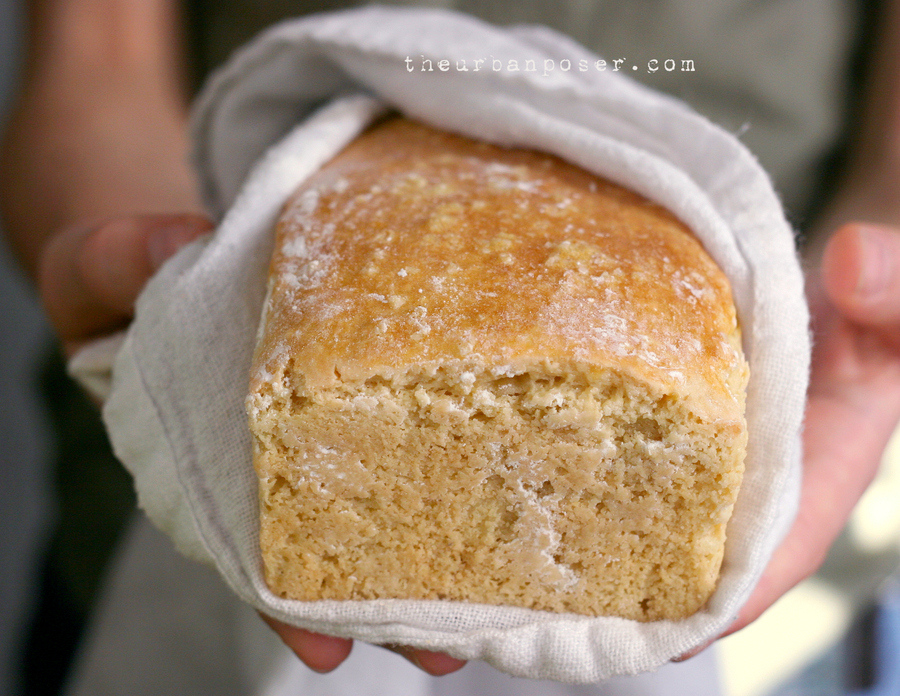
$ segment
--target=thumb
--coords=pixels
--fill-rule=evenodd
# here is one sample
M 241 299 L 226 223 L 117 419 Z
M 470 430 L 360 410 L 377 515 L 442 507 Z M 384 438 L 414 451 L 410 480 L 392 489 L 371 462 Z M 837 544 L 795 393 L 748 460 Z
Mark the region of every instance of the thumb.
M 875 328 L 889 328 L 900 325 L 900 231 L 890 227 L 856 223 L 842 226 L 827 243 L 822 262 L 822 281 L 828 295 L 845 317 L 858 324 Z
M 47 244 L 40 259 L 38 285 L 47 313 L 67 352 L 71 352 L 84 342 L 125 326 L 133 315 L 134 303 L 146 283 L 159 267 L 180 248 L 209 231 L 213 225 L 205 217 L 194 214 L 144 215 L 118 218 L 99 223 L 75 226 L 64 229 Z

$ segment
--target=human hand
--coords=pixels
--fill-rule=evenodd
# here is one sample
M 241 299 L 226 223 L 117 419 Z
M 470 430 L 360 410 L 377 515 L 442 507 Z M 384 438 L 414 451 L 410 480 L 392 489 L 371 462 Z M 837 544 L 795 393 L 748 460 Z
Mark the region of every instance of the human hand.
M 265 615 L 261 615 L 263 619 L 279 636 L 286 645 L 310 668 L 321 673 L 329 672 L 337 668 L 349 655 L 352 648 L 352 640 L 322 635 L 283 623 Z M 427 673 L 433 676 L 442 676 L 456 671 L 462 668 L 466 662 L 441 653 L 404 646 L 393 646 L 382 646 L 399 654 Z
M 100 222 L 75 224 L 52 236 L 40 256 L 38 272 L 38 287 L 49 318 L 60 339 L 64 351 L 69 357 L 86 343 L 127 325 L 133 317 L 134 305 L 142 289 L 159 267 L 182 247 L 209 232 L 213 224 L 202 215 L 186 214 L 124 216 Z M 326 672 L 335 669 L 350 653 L 352 641 L 313 633 L 262 616 L 264 620 L 305 664 L 315 671 Z M 444 675 L 460 668 L 466 663 L 439 653 L 391 645 L 392 650 L 402 655 L 431 675 Z
M 210 231 L 213 224 L 203 215 L 183 214 L 123 216 L 99 222 L 76 223 L 63 229 L 49 238 L 39 257 L 37 276 L 38 289 L 49 319 L 60 340 L 64 352 L 69 358 L 87 342 L 126 326 L 133 317 L 134 305 L 143 287 L 159 267 L 181 247 Z
M 30 40 L 22 84 L 0 140 L 0 207 L 9 244 L 35 283 L 67 357 L 92 340 L 128 325 L 138 296 L 154 272 L 179 248 L 211 230 L 211 223 L 200 213 L 131 215 L 127 211 L 201 210 L 194 172 L 189 164 L 188 97 L 179 3 L 174 0 L 97 3 L 42 2 L 28 15 Z M 336 667 L 350 650 L 350 642 L 309 633 L 269 620 L 270 624 L 307 665 L 322 672 Z M 444 674 L 461 666 L 463 662 L 424 651 L 395 648 L 432 674 Z
M 827 243 L 819 266 L 808 275 L 808 294 L 812 316 L 813 342 L 812 369 L 803 437 L 804 467 L 799 512 L 792 528 L 775 553 L 751 597 L 726 635 L 747 626 L 789 589 L 813 573 L 825 559 L 826 553 L 844 526 L 855 505 L 877 473 L 884 449 L 900 418 L 900 228 L 853 223 L 841 226 Z
M 814 573 L 824 561 L 828 550 L 850 517 L 852 510 L 878 471 L 884 449 L 900 418 L 900 228 L 887 225 L 845 224 L 827 242 L 820 264 L 807 274 L 807 291 L 812 317 L 813 341 L 812 367 L 803 437 L 804 450 L 803 479 L 797 518 L 770 561 L 752 595 L 721 638 L 748 626 L 790 589 Z M 707 648 L 707 643 L 678 659 L 687 659 Z

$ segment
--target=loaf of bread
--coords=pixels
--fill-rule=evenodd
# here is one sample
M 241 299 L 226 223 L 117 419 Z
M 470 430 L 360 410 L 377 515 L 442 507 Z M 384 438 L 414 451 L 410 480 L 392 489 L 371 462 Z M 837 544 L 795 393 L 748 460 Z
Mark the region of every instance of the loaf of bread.
M 489 145 L 393 117 L 369 129 L 299 189 L 280 216 L 247 403 L 260 488 L 260 542 L 266 582 L 281 597 L 303 600 L 421 599 L 462 601 L 643 620 L 680 619 L 700 609 L 716 585 L 729 519 L 741 480 L 747 437 L 743 402 L 748 373 L 728 281 L 688 229 L 660 205 L 549 155 Z

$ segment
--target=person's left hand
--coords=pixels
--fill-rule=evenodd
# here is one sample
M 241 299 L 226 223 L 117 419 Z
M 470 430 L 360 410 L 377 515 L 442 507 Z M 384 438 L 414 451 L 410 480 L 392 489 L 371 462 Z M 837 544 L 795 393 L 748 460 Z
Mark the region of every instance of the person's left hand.
M 855 506 L 878 472 L 883 452 L 900 419 L 900 229 L 889 226 L 852 223 L 840 227 L 828 241 L 820 263 L 807 274 L 807 292 L 812 318 L 813 342 L 812 366 L 803 434 L 803 476 L 798 514 L 789 532 L 774 553 L 752 595 L 720 639 L 747 626 L 797 584 L 813 574 L 825 560 L 827 552 L 847 522 Z M 688 659 L 709 646 L 710 642 L 677 659 Z
M 803 482 L 798 515 L 789 533 L 774 554 L 757 588 L 727 633 L 734 632 L 749 624 L 788 590 L 814 572 L 824 560 L 828 550 L 848 520 L 855 505 L 877 473 L 887 443 L 900 419 L 900 228 L 853 223 L 842 226 L 828 242 L 819 268 L 813 269 L 808 278 L 808 294 L 812 316 L 813 340 L 812 368 L 803 438 L 804 449 Z
M 746 627 L 797 584 L 813 574 L 825 560 L 828 551 L 879 469 L 883 452 L 900 419 L 900 229 L 890 226 L 853 223 L 842 226 L 828 241 L 820 264 L 807 274 L 807 292 L 812 316 L 813 354 L 804 431 L 803 479 L 798 514 L 789 532 L 774 553 L 752 595 L 720 639 Z M 687 660 L 709 646 L 712 641 L 676 659 Z

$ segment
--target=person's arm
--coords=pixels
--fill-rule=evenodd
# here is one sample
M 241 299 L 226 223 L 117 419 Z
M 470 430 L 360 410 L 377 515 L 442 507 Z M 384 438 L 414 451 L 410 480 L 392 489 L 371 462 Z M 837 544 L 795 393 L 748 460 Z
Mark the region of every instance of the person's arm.
M 209 226 L 201 217 L 196 185 L 188 163 L 186 130 L 187 100 L 184 88 L 177 2 L 170 0 L 35 0 L 29 4 L 26 63 L 20 91 L 11 111 L 0 152 L 0 210 L 9 244 L 37 285 L 50 318 L 68 353 L 81 342 L 128 320 L 136 293 L 162 258 Z M 161 221 L 164 229 L 156 230 L 152 214 L 178 213 Z
M 64 350 L 70 354 L 86 341 L 129 322 L 138 293 L 159 265 L 180 247 L 211 229 L 203 213 L 188 157 L 186 76 L 180 6 L 177 0 L 32 0 L 29 6 L 28 52 L 23 82 L 0 148 L 0 210 L 11 247 L 35 282 Z M 265 619 L 308 666 L 321 672 L 336 668 L 350 652 L 351 641 L 315 634 Z M 393 648 L 433 675 L 445 674 L 465 664 L 444 655 L 404 648 Z
M 179 26 L 178 3 L 173 0 L 34 0 L 29 7 L 28 44 L 23 81 L 5 136 L 0 163 L 0 195 L 5 231 L 28 271 L 36 276 L 42 250 L 50 237 L 70 225 L 137 213 L 200 211 L 195 181 L 188 164 L 186 130 L 187 106 Z

